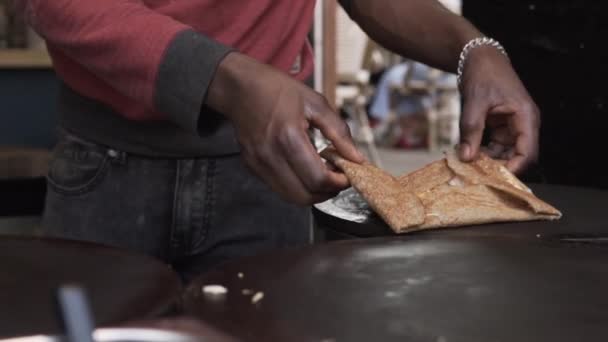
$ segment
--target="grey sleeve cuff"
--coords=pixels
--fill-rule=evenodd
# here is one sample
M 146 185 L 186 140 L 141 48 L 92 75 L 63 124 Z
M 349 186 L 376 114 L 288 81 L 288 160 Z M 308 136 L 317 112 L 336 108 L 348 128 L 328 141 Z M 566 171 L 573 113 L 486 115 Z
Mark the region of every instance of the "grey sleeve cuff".
M 168 115 L 169 119 L 185 129 L 194 132 L 198 131 L 198 122 L 206 97 L 208 88 L 222 59 L 234 49 L 223 45 L 192 30 L 186 30 L 177 34 L 166 50 L 158 70 L 155 92 L 155 105 L 159 111 Z

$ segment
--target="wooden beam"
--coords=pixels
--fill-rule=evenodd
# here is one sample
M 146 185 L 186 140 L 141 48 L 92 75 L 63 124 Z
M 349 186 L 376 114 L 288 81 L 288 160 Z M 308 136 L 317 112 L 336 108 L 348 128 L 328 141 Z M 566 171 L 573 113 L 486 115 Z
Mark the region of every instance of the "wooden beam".
M 323 81 L 323 92 L 329 103 L 333 106 L 335 106 L 337 80 L 336 53 L 336 25 L 337 1 L 331 0 L 321 0 L 323 3 Z

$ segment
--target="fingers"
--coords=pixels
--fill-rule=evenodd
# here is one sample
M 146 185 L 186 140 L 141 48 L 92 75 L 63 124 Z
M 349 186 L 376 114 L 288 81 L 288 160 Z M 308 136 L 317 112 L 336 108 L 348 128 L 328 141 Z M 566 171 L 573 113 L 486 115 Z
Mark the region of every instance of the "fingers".
M 508 124 L 509 115 L 495 115 L 487 119 L 486 124 L 491 131 L 490 141 L 487 147 L 482 147 L 484 153 L 494 159 L 507 159 L 510 150 L 512 150 L 515 140 L 510 131 Z
M 246 163 L 252 170 L 257 175 L 275 192 L 282 198 L 287 201 L 300 205 L 308 205 L 321 202 L 333 197 L 336 193 L 313 193 L 308 190 L 285 160 L 279 157 L 274 153 L 257 152 L 254 154 L 243 154 Z
M 536 160 L 536 152 L 534 138 L 533 128 L 525 128 L 526 124 L 522 123 L 522 118 L 512 113 L 509 120 L 514 124 L 497 128 L 492 131 L 491 140 L 487 147 L 483 148 L 484 152 L 494 159 L 500 159 L 508 161 L 506 165 L 509 170 L 515 173 L 519 173 L 528 167 L 528 165 Z
M 461 122 L 461 143 L 460 150 L 462 160 L 467 161 L 476 158 L 486 123 L 491 131 L 491 140 L 488 146 L 482 150 L 493 158 L 507 160 L 506 168 L 515 173 L 520 173 L 536 160 L 538 155 L 538 132 L 540 123 L 538 110 L 531 100 L 509 105 L 503 105 L 485 109 L 483 105 L 465 104 L 465 108 Z
M 276 192 L 284 199 L 302 205 L 308 205 L 324 201 L 335 196 L 340 191 L 348 187 L 349 183 L 345 175 L 330 169 L 319 156 L 306 133 L 305 125 L 292 124 L 282 126 L 267 144 L 261 144 L 249 149 L 244 149 L 243 153 L 246 162 L 254 171 L 260 177 Z
M 494 159 L 497 159 L 502 158 L 503 154 L 507 148 L 505 145 L 493 141 L 492 140 L 487 147 L 483 148 L 483 152 L 487 154 L 489 156 Z
M 329 106 L 325 106 L 324 110 L 305 104 L 305 113 L 306 117 L 312 125 L 320 130 L 324 137 L 328 139 L 334 146 L 341 156 L 353 162 L 362 163 L 365 159 L 363 155 L 359 152 L 353 142 L 349 127 Z
M 334 165 L 333 163 L 329 162 L 324 162 L 326 166 L 330 171 L 338 173 L 341 173 L 341 170 Z
M 465 101 L 462 117 L 460 121 L 460 131 L 461 136 L 459 148 L 459 156 L 464 161 L 470 161 L 476 158 L 479 152 L 485 126 L 485 121 L 488 109 L 490 109 L 482 102 L 471 100 Z
M 538 155 L 538 148 L 540 117 L 537 107 L 531 103 L 521 105 L 519 109 L 511 117 L 509 124 L 510 129 L 514 138 L 514 147 L 511 154 L 507 156 L 508 161 L 507 168 L 515 173 L 519 173 L 525 170 L 531 164 L 537 161 Z
M 328 167 L 323 161 L 310 142 L 304 130 L 296 128 L 287 127 L 280 133 L 279 140 L 279 145 L 288 163 L 309 192 L 314 193 L 335 193 L 345 189 L 349 186 L 349 182 L 344 174 L 332 171 Z
M 530 162 L 528 157 L 522 154 L 512 153 L 512 157 L 511 157 L 507 159 L 508 161 L 506 167 L 512 172 L 516 174 L 521 172 L 529 166 Z
M 507 164 L 507 168 L 514 173 L 519 173 L 523 171 L 537 160 L 537 144 L 539 143 L 534 141 L 534 137 L 528 133 L 522 133 L 517 136 L 515 148 L 510 151 L 510 154 L 505 156 L 508 161 Z

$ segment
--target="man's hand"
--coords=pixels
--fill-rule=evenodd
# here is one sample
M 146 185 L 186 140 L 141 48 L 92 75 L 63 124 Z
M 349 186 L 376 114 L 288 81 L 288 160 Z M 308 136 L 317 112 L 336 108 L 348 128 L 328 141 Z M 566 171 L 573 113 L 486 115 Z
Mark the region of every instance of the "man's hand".
M 306 205 L 323 201 L 331 197 L 348 186 L 348 181 L 344 175 L 329 169 L 320 157 L 313 146 L 307 133 L 310 127 L 316 127 L 330 140 L 342 156 L 354 162 L 362 162 L 363 158 L 354 146 L 348 127 L 322 96 L 305 85 L 274 69 L 239 53 L 231 53 L 222 61 L 210 87 L 207 102 L 209 106 L 225 114 L 234 124 L 244 160 L 254 173 L 285 199 L 298 204 Z
M 491 157 L 507 160 L 507 167 L 512 171 L 518 173 L 537 160 L 540 120 L 540 116 L 538 108 L 513 70 L 507 58 L 494 48 L 490 47 L 480 47 L 471 51 L 464 70 L 462 85 L 462 94 L 464 102 L 463 111 L 460 124 L 461 128 L 461 142 L 459 150 L 461 159 L 467 161 L 475 158 L 479 151 L 484 129 L 489 130 L 490 141 L 486 151 Z
M 507 58 L 495 49 L 490 47 L 481 47 L 471 50 L 464 72 L 462 92 L 464 99 L 464 110 L 461 122 L 461 131 L 462 139 L 461 156 L 465 161 L 474 158 L 478 152 L 484 128 L 491 129 L 491 142 L 488 152 L 495 158 L 500 157 L 508 160 L 508 168 L 515 172 L 519 172 L 536 159 L 538 152 L 538 131 L 540 122 L 537 108 L 513 70 Z M 455 71 L 462 48 L 472 39 L 484 36 L 473 25 L 464 18 L 449 11 L 437 1 L 429 0 L 411 0 L 405 1 L 383 0 L 341 0 L 349 10 L 352 17 L 373 39 L 391 50 L 434 67 L 449 71 Z

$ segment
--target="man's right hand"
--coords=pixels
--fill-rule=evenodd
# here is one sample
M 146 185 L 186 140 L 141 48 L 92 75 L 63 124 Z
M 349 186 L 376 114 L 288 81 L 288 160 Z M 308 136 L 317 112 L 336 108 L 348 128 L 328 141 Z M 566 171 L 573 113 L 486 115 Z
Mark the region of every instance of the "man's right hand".
M 318 128 L 343 157 L 355 162 L 363 162 L 363 158 L 354 145 L 347 125 L 331 107 L 325 98 L 300 82 L 275 69 L 239 53 L 232 53 L 224 58 L 217 71 L 208 93 L 207 105 L 226 115 L 234 124 L 244 160 L 254 173 L 263 180 L 286 200 L 303 205 L 307 205 L 320 202 L 332 197 L 338 192 L 348 187 L 349 183 L 345 176 L 330 169 L 322 160 L 313 146 L 307 133 L 310 127 Z

